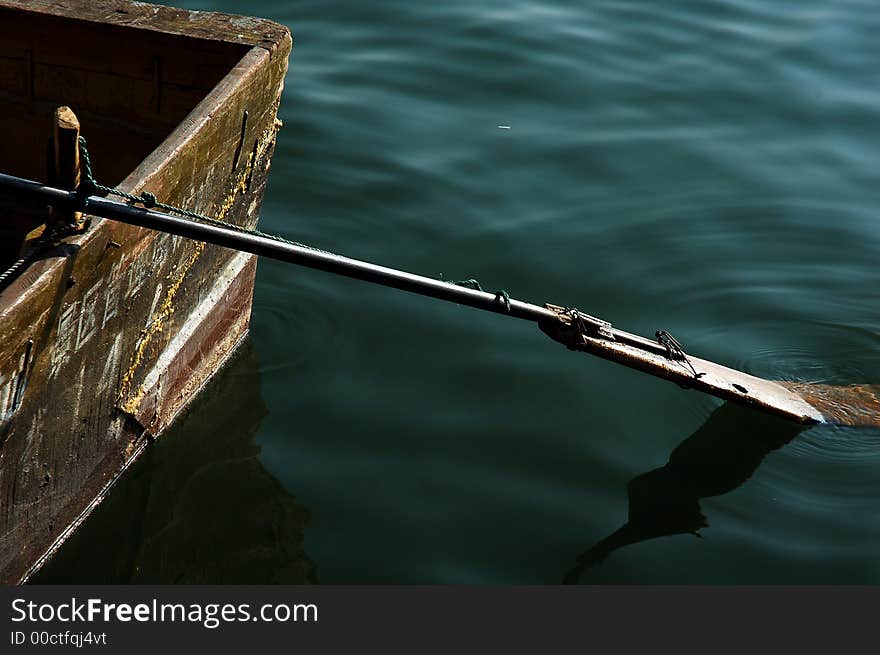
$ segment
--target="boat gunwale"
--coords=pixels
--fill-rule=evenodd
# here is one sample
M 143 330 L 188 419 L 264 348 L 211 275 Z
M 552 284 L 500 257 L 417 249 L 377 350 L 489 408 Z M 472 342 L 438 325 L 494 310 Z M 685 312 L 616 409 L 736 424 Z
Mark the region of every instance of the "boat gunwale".
M 7 9 L 24 14 L 139 30 L 181 37 L 194 41 L 198 40 L 261 48 L 273 54 L 284 40 L 290 37 L 290 30 L 284 25 L 268 19 L 220 12 L 184 9 L 129 0 L 107 0 L 98 4 L 88 0 L 0 0 L 0 10 Z
M 213 30 L 211 41 L 251 46 L 236 63 L 181 121 L 123 180 L 117 187 L 121 191 L 134 194 L 145 186 L 167 163 L 172 161 L 205 127 L 214 114 L 248 76 L 260 70 L 285 39 L 292 39 L 288 28 L 268 19 L 244 17 L 216 12 L 194 11 L 124 0 L 115 0 L 105 7 L 108 13 L 112 10 L 112 17 L 124 17 L 105 21 L 92 3 L 76 0 L 60 6 L 57 0 L 0 0 L 0 9 L 12 9 L 40 16 L 69 19 L 93 23 L 109 23 L 113 25 L 181 36 L 195 41 L 207 39 L 203 36 L 192 36 L 159 21 L 156 25 L 126 22 L 123 14 L 116 13 L 120 7 L 134 6 L 142 10 L 165 9 L 204 16 L 213 16 L 230 20 L 242 18 L 272 29 L 273 41 L 242 37 L 251 35 L 236 32 L 236 38 L 229 38 L 233 31 Z M 54 247 L 41 258 L 34 260 L 0 291 L 0 320 L 38 293 L 58 272 L 65 264 L 66 253 Z M 61 243 L 81 247 L 98 237 L 105 219 L 91 217 L 92 225 L 85 233 L 66 237 Z M 135 250 L 140 239 L 128 249 Z

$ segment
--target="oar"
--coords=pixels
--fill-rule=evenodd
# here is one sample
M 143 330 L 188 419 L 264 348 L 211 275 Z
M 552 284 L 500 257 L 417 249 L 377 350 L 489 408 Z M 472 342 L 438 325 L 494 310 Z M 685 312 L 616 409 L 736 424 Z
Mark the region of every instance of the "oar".
M 865 387 L 833 387 L 833 392 L 804 384 L 768 381 L 685 353 L 680 344 L 668 333 L 659 330 L 655 341 L 617 329 L 607 322 L 574 309 L 550 304 L 541 306 L 513 299 L 503 292 L 492 293 L 345 257 L 235 226 L 201 222 L 74 191 L 69 191 L 0 173 L 0 192 L 21 202 L 51 206 L 58 210 L 77 211 L 270 258 L 534 322 L 547 334 L 571 349 L 587 352 L 708 394 L 805 424 L 832 422 L 840 424 L 880 426 L 880 401 L 874 391 Z

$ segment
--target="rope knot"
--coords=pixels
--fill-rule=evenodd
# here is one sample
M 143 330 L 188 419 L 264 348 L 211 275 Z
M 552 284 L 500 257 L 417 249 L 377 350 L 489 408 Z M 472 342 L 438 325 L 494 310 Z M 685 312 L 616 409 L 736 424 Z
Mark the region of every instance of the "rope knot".
M 510 313 L 511 309 L 510 295 L 506 290 L 502 289 L 497 291 L 495 295 L 495 301 L 504 306 L 506 312 Z
M 77 203 L 78 209 L 81 211 L 85 211 L 88 203 L 88 197 L 97 194 L 98 190 L 97 185 L 93 178 L 87 177 L 81 180 L 76 189 Z
M 472 278 L 470 279 L 457 281 L 453 282 L 454 285 L 463 287 L 471 289 L 478 291 L 484 291 L 481 285 L 478 280 Z
M 154 208 L 157 204 L 157 200 L 156 196 L 152 193 L 147 191 L 143 191 L 139 197 L 139 201 L 145 208 L 150 209 Z
M 495 292 L 495 296 L 494 301 L 503 306 L 506 312 L 510 314 L 511 308 L 511 300 L 510 295 L 506 290 L 502 289 Z M 469 279 L 452 282 L 452 284 L 482 292 L 486 292 L 478 280 L 472 278 Z

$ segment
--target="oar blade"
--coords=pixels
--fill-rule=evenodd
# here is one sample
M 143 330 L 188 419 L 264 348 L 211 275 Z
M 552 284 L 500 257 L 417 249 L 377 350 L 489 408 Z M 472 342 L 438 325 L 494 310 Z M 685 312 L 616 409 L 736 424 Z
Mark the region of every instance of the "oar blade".
M 570 349 L 586 352 L 676 383 L 683 387 L 696 390 L 802 424 L 828 423 L 864 427 L 880 427 L 880 387 L 867 385 L 839 386 L 767 380 L 680 352 L 677 354 L 645 339 L 613 328 L 607 324 L 600 325 L 569 310 L 557 311 L 556 321 L 542 321 L 539 325 L 544 332 Z
M 880 386 L 870 385 L 860 385 L 838 386 L 814 383 L 794 382 L 778 382 L 783 386 L 818 410 L 828 423 L 846 426 L 880 428 Z

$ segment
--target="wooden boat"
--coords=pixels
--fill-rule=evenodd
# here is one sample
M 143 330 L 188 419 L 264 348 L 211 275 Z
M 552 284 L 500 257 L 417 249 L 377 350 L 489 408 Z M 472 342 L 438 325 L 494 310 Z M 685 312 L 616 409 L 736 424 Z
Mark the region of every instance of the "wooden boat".
M 97 218 L 86 229 L 40 249 L 30 263 L 4 278 L 0 302 L 0 578 L 6 584 L 25 581 L 78 526 L 150 440 L 168 427 L 236 348 L 248 331 L 256 262 L 255 256 Z M 256 225 L 278 129 L 277 111 L 292 41 L 287 28 L 266 20 L 171 8 L 118 0 L 98 3 L 82 0 L 0 0 L 0 171 L 47 181 L 47 144 L 56 107 L 71 106 L 88 141 L 96 179 L 132 194 L 147 190 L 163 201 L 248 227 Z M 1 200 L 0 276 L 38 237 L 48 217 L 17 210 Z

